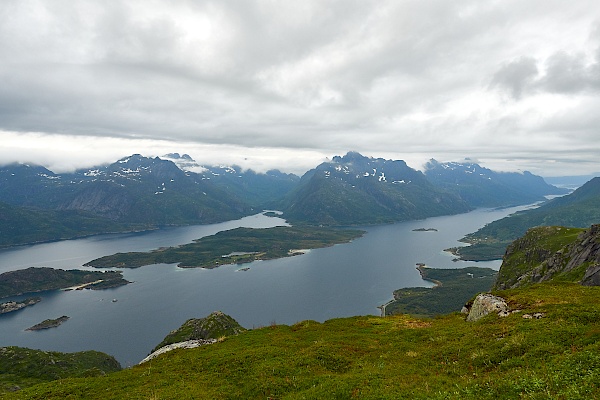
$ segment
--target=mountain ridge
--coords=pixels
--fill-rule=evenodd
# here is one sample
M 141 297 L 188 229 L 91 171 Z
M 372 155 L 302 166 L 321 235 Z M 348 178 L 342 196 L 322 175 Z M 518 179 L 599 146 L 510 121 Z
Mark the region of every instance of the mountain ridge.
M 465 159 L 464 163 L 450 162 L 441 163 L 432 158 L 425 166 L 425 175 L 433 184 L 458 195 L 471 205 L 477 207 L 488 207 L 511 206 L 545 200 L 545 195 L 559 195 L 568 193 L 568 189 L 561 189 L 549 184 L 541 177 L 533 174 L 528 171 L 518 172 L 497 172 Z
M 297 188 L 291 192 L 283 203 L 284 216 L 292 221 L 326 225 L 352 225 L 385 223 L 424 218 L 432 216 L 454 214 L 468 211 L 472 208 L 463 201 L 450 193 L 436 189 L 422 173 L 409 167 L 403 160 L 385 160 L 381 158 L 366 157 L 356 152 L 349 152 L 344 156 L 336 156 L 304 174 Z

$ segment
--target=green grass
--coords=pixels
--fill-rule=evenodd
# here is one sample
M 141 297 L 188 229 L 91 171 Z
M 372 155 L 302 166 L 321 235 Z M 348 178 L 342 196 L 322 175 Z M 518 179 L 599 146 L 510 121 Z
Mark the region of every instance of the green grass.
M 44 382 L 69 377 L 100 376 L 122 369 L 119 364 L 114 358 L 103 353 L 92 351 L 69 353 L 49 352 L 17 347 L 0 347 L 0 396 L 4 392 L 22 388 Z
M 170 344 L 193 340 L 215 339 L 220 340 L 225 337 L 237 334 L 247 330 L 231 317 L 219 311 L 217 311 L 204 318 L 197 319 L 195 318 L 187 320 L 180 328 L 169 333 L 152 351 L 154 352 L 162 347 Z
M 108 267 L 131 268 L 160 263 L 177 263 L 182 267 L 196 267 L 213 268 L 226 264 L 238 264 L 247 263 L 257 260 L 266 260 L 291 256 L 290 250 L 308 249 L 319 248 L 341 243 L 345 243 L 363 235 L 364 231 L 311 227 L 276 227 L 264 229 L 237 228 L 199 239 L 193 243 L 180 246 L 146 252 L 119 253 L 94 260 L 84 264 L 95 267 Z
M 5 396 L 9 399 L 78 399 L 335 399 L 588 399 L 600 396 L 600 288 L 565 283 L 547 284 L 501 292 L 511 307 L 524 310 L 504 318 L 491 315 L 468 324 L 460 314 L 453 314 L 426 320 L 401 315 L 384 318 L 369 316 L 335 319 L 322 323 L 303 321 L 291 326 L 279 325 L 248 331 L 213 345 L 187 350 L 175 350 L 145 364 L 97 378 L 72 378 L 39 385 Z M 529 321 L 520 317 L 524 312 L 544 312 L 545 318 Z

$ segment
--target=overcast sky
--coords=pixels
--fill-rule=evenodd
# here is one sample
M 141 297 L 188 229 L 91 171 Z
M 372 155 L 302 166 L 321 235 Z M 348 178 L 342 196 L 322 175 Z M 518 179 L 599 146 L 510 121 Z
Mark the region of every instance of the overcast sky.
M 57 172 L 112 161 L 135 152 L 154 156 L 172 152 L 188 153 L 200 163 L 233 163 L 263 171 L 272 167 L 299 174 L 332 156 L 354 150 L 369 156 L 403 160 L 416 169 L 431 157 L 445 162 L 469 157 L 497 170 L 528 170 L 544 176 L 584 174 L 600 171 L 600 3 L 596 0 L 474 0 L 470 1 L 378 0 L 203 1 L 199 0 L 1 0 L 0 5 L 0 162 L 37 162 Z

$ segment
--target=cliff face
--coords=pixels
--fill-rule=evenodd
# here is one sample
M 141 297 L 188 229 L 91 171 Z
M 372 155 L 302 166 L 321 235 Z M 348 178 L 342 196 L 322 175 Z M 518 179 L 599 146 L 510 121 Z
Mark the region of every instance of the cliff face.
M 514 241 L 507 249 L 494 288 L 499 290 L 520 287 L 530 284 L 552 280 L 569 281 L 579 282 L 583 285 L 592 286 L 600 286 L 600 225 L 593 225 L 587 229 L 582 229 L 558 227 L 539 227 L 530 229 L 524 236 Z

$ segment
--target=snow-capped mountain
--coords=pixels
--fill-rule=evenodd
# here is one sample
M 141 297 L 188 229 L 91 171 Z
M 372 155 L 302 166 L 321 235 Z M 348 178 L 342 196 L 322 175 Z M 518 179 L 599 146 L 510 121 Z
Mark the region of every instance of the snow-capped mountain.
M 478 207 L 490 207 L 505 206 L 529 203 L 544 200 L 546 195 L 566 194 L 566 190 L 547 184 L 542 177 L 534 175 L 527 171 L 523 172 L 497 172 L 481 166 L 468 160 L 462 163 L 456 162 L 449 162 L 441 163 L 433 159 L 426 164 L 425 173 L 426 177 L 435 185 L 458 195 L 472 205 Z
M 249 206 L 235 196 L 210 182 L 199 179 L 198 175 L 184 172 L 172 162 L 158 158 L 149 158 L 136 154 L 108 165 L 79 170 L 73 173 L 57 175 L 44 168 L 18 165 L 0 170 L 0 180 L 4 187 L 0 194 L 0 200 L 13 205 L 59 210 L 82 210 L 117 221 L 140 224 L 161 225 L 215 222 L 239 217 L 247 214 L 252 210 Z
M 323 163 L 303 176 L 299 187 L 286 198 L 284 214 L 289 219 L 321 224 L 339 225 L 369 224 L 423 218 L 431 216 L 465 212 L 470 209 L 469 205 L 454 195 L 445 192 L 433 186 L 422 173 L 409 167 L 401 160 L 387 160 L 380 158 L 369 158 L 355 152 L 349 152 L 344 157 L 336 156 L 331 161 Z
M 199 179 L 209 181 L 218 186 L 230 191 L 253 207 L 258 208 L 268 208 L 294 188 L 300 179 L 297 175 L 283 173 L 278 170 L 271 170 L 264 173 L 257 173 L 252 170 L 243 170 L 240 166 L 234 165 L 201 165 L 186 154 L 170 153 L 160 158 L 171 160 L 181 169 L 189 173 L 195 173 L 199 175 Z

